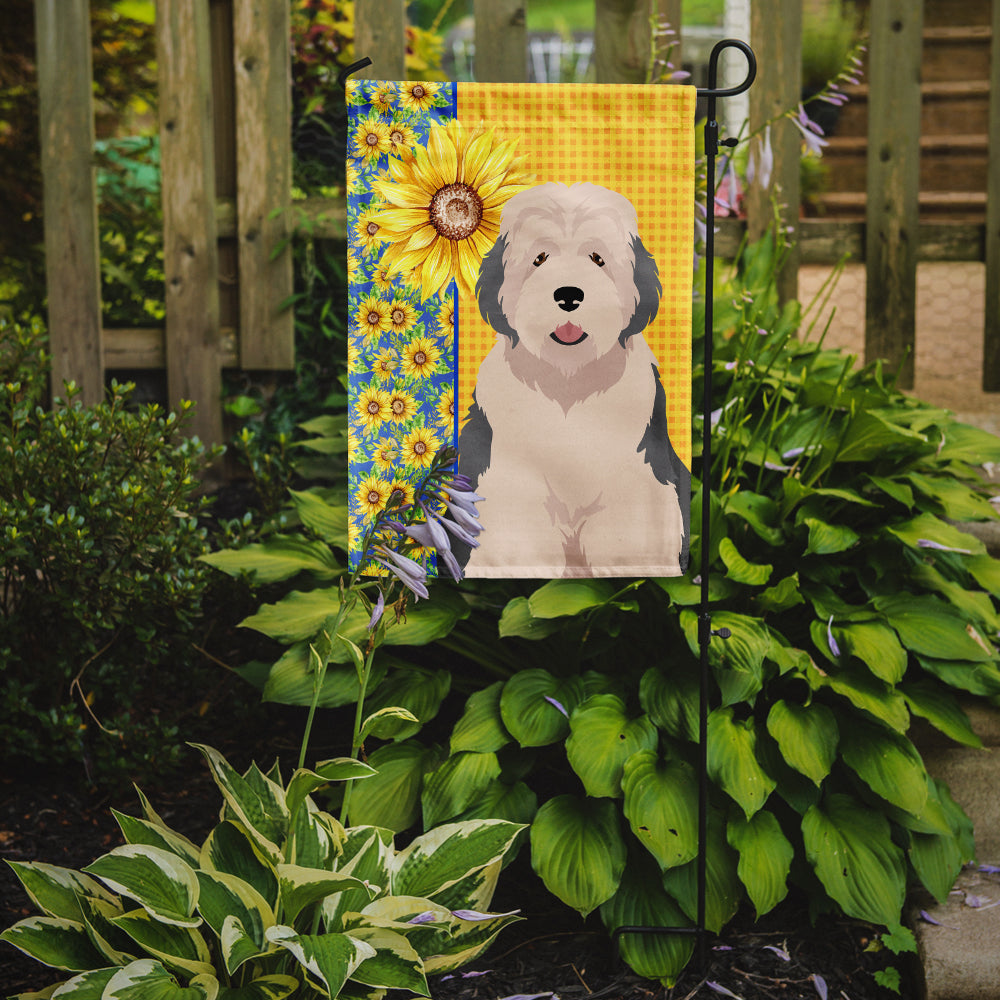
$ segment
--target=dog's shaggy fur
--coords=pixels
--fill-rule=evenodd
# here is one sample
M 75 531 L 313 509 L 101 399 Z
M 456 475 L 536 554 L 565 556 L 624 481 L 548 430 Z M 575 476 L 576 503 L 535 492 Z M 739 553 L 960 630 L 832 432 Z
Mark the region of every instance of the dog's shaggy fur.
M 547 183 L 515 195 L 504 208 L 498 241 L 484 258 L 476 290 L 481 314 L 500 336 L 479 369 L 473 404 L 459 440 L 460 471 L 469 476 L 485 499 L 478 504 L 484 531 L 468 559 L 469 575 L 560 576 L 680 574 L 687 563 L 690 476 L 669 442 L 663 390 L 656 359 L 640 333 L 657 314 L 661 289 L 657 267 L 638 236 L 636 210 L 622 194 L 595 185 Z

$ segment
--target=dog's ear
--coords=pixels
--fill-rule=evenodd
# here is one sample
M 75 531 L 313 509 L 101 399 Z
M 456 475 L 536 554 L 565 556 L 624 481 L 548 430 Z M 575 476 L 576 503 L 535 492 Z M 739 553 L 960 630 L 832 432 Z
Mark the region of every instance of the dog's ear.
M 511 346 L 516 346 L 518 339 L 517 333 L 510 324 L 504 314 L 500 300 L 500 294 L 504 281 L 504 256 L 507 246 L 506 236 L 501 234 L 494 245 L 484 256 L 476 286 L 476 293 L 482 318 L 498 333 L 511 338 Z
M 636 293 L 636 303 L 632 318 L 619 337 L 619 342 L 623 347 L 629 337 L 644 330 L 652 321 L 657 314 L 662 289 L 658 274 L 658 267 L 653 257 L 646 249 L 639 236 L 634 235 L 631 244 L 634 260 L 634 282 Z

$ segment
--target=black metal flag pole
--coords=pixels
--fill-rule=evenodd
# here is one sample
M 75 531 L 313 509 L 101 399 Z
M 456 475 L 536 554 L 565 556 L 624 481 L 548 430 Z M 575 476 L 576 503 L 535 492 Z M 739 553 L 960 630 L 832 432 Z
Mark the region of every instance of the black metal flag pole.
M 700 656 L 699 733 L 699 790 L 698 813 L 697 902 L 696 925 L 692 927 L 621 926 L 612 933 L 616 943 L 622 934 L 693 934 L 697 936 L 698 965 L 702 971 L 706 968 L 707 821 L 708 810 L 707 725 L 710 675 L 708 654 L 712 637 L 728 638 L 729 629 L 712 630 L 709 607 L 710 539 L 711 513 L 709 483 L 711 463 L 711 441 L 715 193 L 716 158 L 722 145 L 735 146 L 739 140 L 732 137 L 720 140 L 715 104 L 718 98 L 738 95 L 749 89 L 756 77 L 756 58 L 748 43 L 734 39 L 724 39 L 717 43 L 710 54 L 707 89 L 698 88 L 698 96 L 707 98 L 707 112 L 704 136 L 707 175 L 706 198 L 704 352 L 703 437 L 702 460 L 702 505 L 699 626 L 698 633 Z M 728 48 L 736 48 L 744 53 L 749 67 L 746 77 L 737 87 L 717 88 L 718 63 L 721 53 Z

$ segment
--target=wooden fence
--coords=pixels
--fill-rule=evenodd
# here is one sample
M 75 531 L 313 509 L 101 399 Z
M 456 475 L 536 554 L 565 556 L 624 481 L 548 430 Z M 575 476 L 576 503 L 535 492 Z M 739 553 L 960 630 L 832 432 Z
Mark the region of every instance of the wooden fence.
M 169 401 L 187 398 L 198 402 L 196 432 L 205 441 L 222 441 L 221 369 L 277 371 L 293 366 L 293 315 L 281 306 L 292 290 L 291 255 L 284 245 L 296 217 L 309 219 L 313 236 L 346 239 L 344 199 L 310 201 L 287 213 L 291 200 L 289 0 L 157 0 L 157 25 L 167 318 L 164 329 L 110 330 L 101 326 L 87 0 L 36 0 L 50 329 L 54 386 L 73 378 L 88 402 L 101 398 L 107 369 L 166 369 Z M 1000 0 L 993 0 L 987 211 L 985 224 L 919 222 L 918 185 L 922 0 L 871 0 L 867 212 L 864 222 L 784 219 L 797 233 L 796 247 L 781 278 L 783 295 L 794 296 L 799 263 L 836 262 L 846 252 L 867 266 L 866 355 L 898 362 L 914 344 L 917 261 L 985 261 L 987 273 L 984 342 L 984 389 L 1000 390 L 1000 43 Z M 751 33 L 760 71 L 750 94 L 751 128 L 799 102 L 802 0 L 753 0 Z M 595 0 L 595 68 L 599 82 L 641 82 L 648 72 L 650 16 L 681 24 L 682 0 Z M 526 79 L 525 0 L 474 0 L 477 80 L 509 83 Z M 800 137 L 787 121 L 773 133 L 776 167 L 768 190 L 750 189 L 746 222 L 725 219 L 716 246 L 721 255 L 732 253 L 745 228 L 758 235 L 772 218 L 771 197 L 798 206 Z M 404 76 L 406 0 L 356 0 L 356 53 L 373 57 L 372 78 L 398 79 Z M 912 383 L 912 354 L 903 381 Z

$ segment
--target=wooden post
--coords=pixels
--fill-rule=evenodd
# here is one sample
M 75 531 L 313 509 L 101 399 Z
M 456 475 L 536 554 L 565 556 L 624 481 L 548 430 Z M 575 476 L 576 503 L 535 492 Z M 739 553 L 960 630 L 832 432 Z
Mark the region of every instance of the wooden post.
M 248 369 L 294 369 L 294 317 L 290 308 L 281 306 L 294 291 L 288 208 L 291 201 L 292 156 L 291 151 L 290 7 L 287 0 L 244 0 L 234 5 L 234 59 L 236 88 L 237 212 L 240 290 L 239 345 L 241 367 Z M 286 246 L 275 256 L 275 250 L 282 242 Z
M 983 370 L 983 390 L 990 392 L 1000 391 L 1000 0 L 993 0 L 992 15 L 991 72 L 989 120 L 986 237 L 985 255 L 986 265 L 986 289 Z
M 663 58 L 669 48 L 670 52 L 669 58 L 674 71 L 682 71 L 682 5 L 681 0 L 653 0 L 652 14 L 655 19 L 656 31 L 660 31 L 662 27 L 667 26 L 674 34 L 658 37 L 654 59 Z M 659 68 L 654 65 L 654 76 L 659 72 Z
M 527 44 L 524 0 L 474 0 L 475 50 L 474 75 L 477 82 L 524 82 L 527 78 Z
M 354 76 L 368 79 L 389 80 L 406 80 L 405 54 L 406 0 L 355 0 L 355 58 L 360 59 L 366 56 L 373 60 L 372 64 L 359 72 Z
M 197 404 L 191 431 L 208 443 L 220 443 L 223 437 L 220 382 L 218 265 L 208 0 L 159 0 L 156 25 L 159 82 L 162 191 L 164 223 L 164 265 L 166 280 L 166 343 L 168 396 L 171 404 L 185 398 Z
M 799 0 L 761 0 L 751 6 L 751 38 L 760 72 L 749 92 L 750 132 L 755 132 L 767 122 L 789 110 L 797 108 L 801 98 L 801 62 L 802 6 Z M 787 301 L 797 297 L 800 256 L 799 231 L 801 133 L 788 118 L 778 118 L 771 127 L 774 167 L 767 187 L 763 188 L 757 178 L 747 194 L 748 235 L 752 241 L 761 238 L 775 219 L 774 203 L 779 205 L 779 225 L 793 230 L 790 235 L 793 242 L 776 280 L 780 301 Z M 727 134 L 735 134 L 740 122 L 728 122 Z M 724 106 L 720 111 L 720 117 L 726 113 Z
M 652 42 L 650 18 L 655 0 L 595 0 L 595 45 L 594 58 L 597 83 L 643 83 L 647 80 Z
M 865 360 L 885 359 L 893 370 L 900 366 L 900 388 L 912 388 L 915 364 L 916 276 L 918 237 L 922 30 L 923 4 L 907 0 L 871 0 L 870 19 L 868 152 L 867 157 L 866 269 L 867 273 Z
M 53 396 L 63 396 L 63 381 L 75 381 L 81 390 L 80 399 L 86 405 L 99 403 L 105 394 L 101 329 L 100 276 L 93 124 L 91 38 L 88 0 L 35 0 L 42 167 L 44 186 L 44 221 L 50 351 L 52 356 L 51 384 Z

